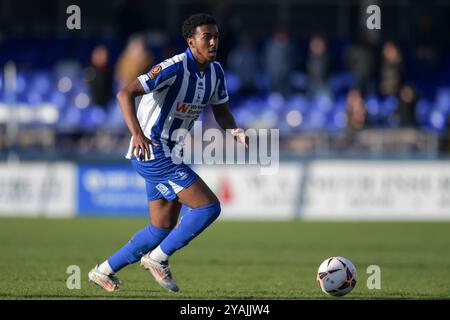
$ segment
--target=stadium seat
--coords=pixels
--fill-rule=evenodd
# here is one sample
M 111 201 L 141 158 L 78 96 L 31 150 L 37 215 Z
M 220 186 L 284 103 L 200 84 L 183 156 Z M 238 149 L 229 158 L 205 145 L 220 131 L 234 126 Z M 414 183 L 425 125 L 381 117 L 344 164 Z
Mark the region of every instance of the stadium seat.
M 436 104 L 436 108 L 445 114 L 448 114 L 450 111 L 450 87 L 442 87 L 437 90 L 435 102 Z
M 89 65 L 91 51 L 98 43 L 104 43 L 111 49 L 110 56 L 113 62 L 118 57 L 124 45 L 123 40 L 112 37 L 79 39 L 73 39 L 65 36 L 38 40 L 22 38 L 7 39 L 1 44 L 0 61 L 2 65 L 11 60 L 16 64 L 16 79 L 15 92 L 11 93 L 5 92 L 5 83 L 4 74 L 0 73 L 0 103 L 12 107 L 18 104 L 25 120 L 29 119 L 29 114 L 34 114 L 43 123 L 50 125 L 58 114 L 57 130 L 80 130 L 88 132 L 99 127 L 120 131 L 127 129 L 114 96 L 106 109 L 90 105 L 89 88 L 83 78 L 84 67 Z M 226 69 L 228 89 L 231 99 L 231 107 L 238 123 L 244 127 L 276 127 L 286 133 L 312 131 L 325 131 L 335 135 L 346 127 L 346 96 L 355 79 L 343 63 L 345 49 L 349 43 L 349 39 L 329 39 L 329 48 L 334 58 L 334 72 L 329 76 L 328 85 L 330 93 L 320 92 L 311 98 L 304 94 L 308 89 L 308 79 L 304 70 L 294 70 L 291 75 L 291 84 L 295 91 L 289 96 L 268 92 L 268 79 L 262 68 L 254 86 L 259 89 L 259 94 L 245 95 L 240 93 L 240 83 L 237 75 Z M 445 58 L 435 79 L 427 72 L 423 78 L 422 71 L 407 67 L 414 62 L 412 51 L 403 46 L 406 79 L 416 84 L 421 97 L 416 106 L 416 119 L 421 128 L 441 133 L 447 128 L 447 120 L 450 113 L 450 59 Z M 371 94 L 365 98 L 368 125 L 382 128 L 398 126 L 392 116 L 399 103 L 398 98 L 393 96 L 381 97 Z M 119 83 L 114 81 L 114 92 L 119 91 Z M 154 47 L 154 52 L 159 55 L 162 48 Z M 212 120 L 205 116 L 204 121 Z

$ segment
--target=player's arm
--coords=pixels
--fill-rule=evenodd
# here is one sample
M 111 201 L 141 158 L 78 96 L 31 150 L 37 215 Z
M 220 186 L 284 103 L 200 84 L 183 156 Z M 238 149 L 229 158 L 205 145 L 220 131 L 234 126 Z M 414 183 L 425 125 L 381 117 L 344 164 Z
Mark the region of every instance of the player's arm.
M 143 154 L 145 159 L 151 155 L 149 144 L 156 145 L 156 144 L 146 137 L 143 132 L 136 115 L 135 104 L 135 98 L 146 93 L 138 79 L 136 79 L 117 93 L 117 97 L 121 110 L 124 119 L 132 136 L 132 148 L 131 153 L 135 155 L 138 160 L 140 155 Z
M 226 130 L 229 129 L 231 134 L 240 142 L 245 145 L 246 149 L 248 147 L 247 140 L 243 129 L 239 128 L 238 127 L 234 118 L 229 109 L 229 105 L 228 101 L 221 104 L 212 104 L 212 110 L 216 121 L 222 129 Z

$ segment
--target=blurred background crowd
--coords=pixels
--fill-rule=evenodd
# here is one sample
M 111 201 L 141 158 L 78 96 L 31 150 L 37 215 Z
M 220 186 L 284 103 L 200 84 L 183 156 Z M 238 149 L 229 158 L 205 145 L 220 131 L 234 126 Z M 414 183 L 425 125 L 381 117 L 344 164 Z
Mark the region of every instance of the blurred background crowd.
M 281 150 L 287 154 L 363 153 L 372 155 L 399 154 L 416 154 L 430 156 L 450 154 L 450 9 L 450 1 L 386 1 L 288 0 L 278 1 L 226 0 L 216 3 L 197 0 L 143 1 L 68 1 L 46 0 L 37 2 L 1 0 L 0 8 L 0 156 L 12 153 L 67 156 L 97 154 L 122 156 L 129 143 L 129 133 L 122 119 L 115 95 L 118 90 L 157 63 L 187 49 L 180 30 L 182 21 L 192 13 L 203 12 L 214 14 L 220 26 L 221 38 L 218 57 L 226 73 L 232 111 L 240 125 L 245 128 L 280 128 Z M 66 8 L 73 3 L 81 8 L 81 30 L 68 30 L 66 26 Z M 366 7 L 377 3 L 381 9 L 381 30 L 368 30 Z M 203 127 L 215 126 L 211 112 L 202 114 Z

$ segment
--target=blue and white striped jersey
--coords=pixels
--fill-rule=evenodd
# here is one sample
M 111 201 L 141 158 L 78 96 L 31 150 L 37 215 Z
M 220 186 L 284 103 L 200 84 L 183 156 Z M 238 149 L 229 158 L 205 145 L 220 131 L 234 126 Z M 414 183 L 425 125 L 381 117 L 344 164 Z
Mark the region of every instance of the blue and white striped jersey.
M 207 104 L 221 104 L 227 102 L 229 98 L 223 70 L 219 62 L 210 63 L 204 72 L 200 72 L 189 48 L 185 52 L 166 60 L 152 68 L 149 72 L 137 77 L 146 93 L 138 104 L 137 118 L 145 135 L 160 146 L 151 146 L 152 155 L 150 159 L 161 156 L 169 157 L 177 142 L 184 140 L 184 136 L 173 137 L 173 132 L 177 129 L 185 129 L 189 131 Z M 131 160 L 131 143 L 126 157 Z

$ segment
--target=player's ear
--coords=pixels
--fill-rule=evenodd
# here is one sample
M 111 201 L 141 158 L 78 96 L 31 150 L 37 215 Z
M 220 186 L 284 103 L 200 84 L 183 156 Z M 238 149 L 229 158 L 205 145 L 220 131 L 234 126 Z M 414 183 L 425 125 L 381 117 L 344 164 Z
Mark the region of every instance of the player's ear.
M 189 47 L 193 47 L 195 42 L 194 41 L 193 37 L 192 36 L 187 39 L 187 40 Z

